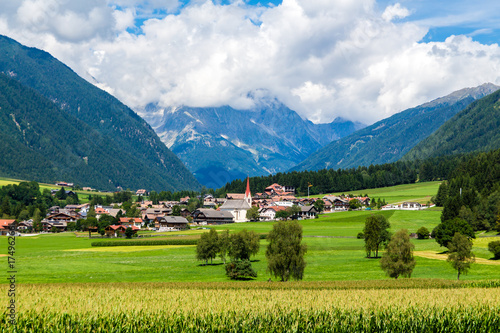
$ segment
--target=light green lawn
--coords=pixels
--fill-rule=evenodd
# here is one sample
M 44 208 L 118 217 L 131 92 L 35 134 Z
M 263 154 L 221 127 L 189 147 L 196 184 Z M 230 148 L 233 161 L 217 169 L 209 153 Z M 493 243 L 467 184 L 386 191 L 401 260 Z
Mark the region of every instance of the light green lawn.
M 431 197 L 437 194 L 440 182 L 436 181 L 434 182 L 428 182 L 409 184 L 400 185 L 373 189 L 369 189 L 346 192 L 340 192 L 329 194 L 330 195 L 352 194 L 357 195 L 361 194 L 363 195 L 368 194 L 370 198 L 377 198 L 385 199 L 387 203 L 398 203 L 406 201 L 413 201 L 423 203 L 430 201 Z M 312 196 L 322 198 L 325 194 Z
M 214 261 L 214 265 L 202 266 L 200 262 L 195 260 L 195 246 L 159 246 L 146 249 L 142 246 L 138 247 L 98 250 L 91 247 L 91 242 L 97 239 L 77 238 L 73 233 L 61 233 L 17 238 L 16 253 L 18 269 L 18 281 L 22 283 L 83 282 L 210 281 L 226 281 L 223 266 L 218 258 Z M 364 241 L 355 238 L 358 232 L 362 231 L 366 217 L 373 213 L 368 211 L 356 211 L 325 214 L 316 220 L 301 221 L 304 233 L 304 242 L 308 247 L 306 258 L 307 264 L 304 281 L 343 280 L 369 280 L 386 278 L 379 266 L 379 259 L 365 259 Z M 439 223 L 440 211 L 386 211 L 380 212 L 388 218 L 394 232 L 401 228 L 406 228 L 414 233 L 419 226 L 425 226 L 430 230 Z M 422 278 L 433 278 L 456 279 L 456 274 L 448 263 L 441 259 L 433 259 L 417 256 L 417 265 L 412 276 Z M 469 274 L 462 278 L 471 280 L 498 278 L 498 265 L 474 264 Z M 267 233 L 272 227 L 272 222 L 249 223 L 216 226 L 217 230 L 229 229 L 234 232 L 244 229 L 253 230 L 258 233 Z M 267 241 L 261 240 L 261 249 L 252 264 L 258 273 L 257 281 L 266 281 L 270 277 L 266 271 L 265 249 Z M 441 253 L 446 249 L 439 247 L 435 240 L 411 240 L 416 246 L 415 251 L 424 251 L 431 254 Z M 492 256 L 486 249 L 488 240 L 479 238 L 473 248 L 478 258 L 488 259 Z M 177 235 L 197 235 L 207 230 L 195 230 L 169 234 L 173 237 Z M 6 237 L 0 237 L 0 247 L 7 253 Z M 495 240 L 499 237 L 488 237 Z

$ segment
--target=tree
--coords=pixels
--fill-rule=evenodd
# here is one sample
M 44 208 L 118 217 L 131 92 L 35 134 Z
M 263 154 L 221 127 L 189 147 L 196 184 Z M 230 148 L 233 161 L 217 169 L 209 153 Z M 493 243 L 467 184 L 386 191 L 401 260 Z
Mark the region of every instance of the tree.
M 379 214 L 377 215 L 371 215 L 366 218 L 365 226 L 363 231 L 365 239 L 365 248 L 368 258 L 370 258 L 373 251 L 375 254 L 375 258 L 377 258 L 380 245 L 385 243 L 389 240 L 391 235 L 388 230 L 391 227 L 384 215 Z
M 500 241 L 493 241 L 488 244 L 488 250 L 494 254 L 494 259 L 500 259 Z
M 217 232 L 213 228 L 207 233 L 203 233 L 200 238 L 197 244 L 196 251 L 196 258 L 199 260 L 205 260 L 205 265 L 209 264 L 208 263 L 208 259 L 212 261 L 216 256 L 219 251 L 218 236 Z
M 232 261 L 240 260 L 249 260 L 251 255 L 252 256 L 258 253 L 260 245 L 260 237 L 253 231 L 248 231 L 245 229 L 230 236 L 230 245 L 228 250 L 228 254 Z
M 67 194 L 64 188 L 65 187 L 61 187 L 59 191 L 56 192 L 55 196 L 60 200 L 65 200 L 67 198 Z
M 131 227 L 127 227 L 127 229 L 125 231 L 125 235 L 127 239 L 131 239 L 134 233 L 134 232 Z
M 475 234 L 473 229 L 466 221 L 456 217 L 453 219 L 447 220 L 439 224 L 432 232 L 432 236 L 440 246 L 448 247 L 449 243 L 457 232 L 463 235 L 465 235 L 471 238 L 475 238 Z
M 247 210 L 246 217 L 248 220 L 253 221 L 258 221 L 260 218 L 259 212 L 259 208 L 254 206 L 254 207 L 250 208 L 252 209 Z
M 457 280 L 459 280 L 461 273 L 467 273 L 470 268 L 471 263 L 475 263 L 475 257 L 471 250 L 472 248 L 472 243 L 466 235 L 463 235 L 458 232 L 456 232 L 451 240 L 448 245 L 449 253 L 447 261 L 451 263 L 454 269 L 458 271 Z
M 286 210 L 281 210 L 277 212 L 276 213 L 275 218 L 278 219 L 283 220 L 287 220 L 290 216 L 290 212 L 289 212 Z
M 218 252 L 220 257 L 224 264 L 226 264 L 226 257 L 229 250 L 230 244 L 230 239 L 229 230 L 225 229 L 227 230 L 222 231 L 218 236 L 219 241 L 218 248 L 219 252 Z
M 268 261 L 268 271 L 277 278 L 279 278 L 283 281 L 287 281 L 291 278 L 297 280 L 302 280 L 306 263 L 304 260 L 304 256 L 307 251 L 307 245 L 301 244 L 302 240 L 302 226 L 296 221 L 285 222 L 281 221 L 274 224 L 272 229 L 266 237 L 269 242 L 266 252 L 266 257 Z
M 448 185 L 447 181 L 443 181 L 440 185 L 436 196 L 435 197 L 434 203 L 439 207 L 443 207 L 448 197 L 449 190 L 448 189 Z
M 43 228 L 41 222 L 42 221 L 41 212 L 39 208 L 36 208 L 34 212 L 33 219 L 33 230 L 36 232 L 41 232 Z
M 325 202 L 321 199 L 314 201 L 314 206 L 318 212 L 319 213 L 323 212 L 324 210 Z
M 181 214 L 181 207 L 177 205 L 174 205 L 172 208 L 172 215 L 175 216 L 180 216 Z
M 417 231 L 417 235 L 418 239 L 428 239 L 430 234 L 429 230 L 426 227 L 422 226 Z
M 240 260 L 238 261 L 233 261 L 229 263 L 225 266 L 226 274 L 229 278 L 234 280 L 248 278 L 253 277 L 257 277 L 257 273 L 253 269 L 249 260 Z
M 411 277 L 411 274 L 416 264 L 413 254 L 414 244 L 411 243 L 410 238 L 406 229 L 402 229 L 394 234 L 391 238 L 390 242 L 387 245 L 386 250 L 383 255 L 380 263 L 382 268 L 390 278 L 391 277 L 397 279 L 400 275 L 404 277 Z
M 362 205 L 361 202 L 357 199 L 353 199 L 349 201 L 349 209 L 350 209 L 354 210 L 359 208 L 363 206 Z

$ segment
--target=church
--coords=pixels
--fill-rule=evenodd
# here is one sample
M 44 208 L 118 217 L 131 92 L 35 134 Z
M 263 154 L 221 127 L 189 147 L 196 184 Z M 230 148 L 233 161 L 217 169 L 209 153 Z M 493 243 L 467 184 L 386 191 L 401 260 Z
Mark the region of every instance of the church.
M 246 214 L 248 210 L 252 207 L 252 199 L 251 195 L 249 182 L 249 178 L 247 178 L 247 185 L 245 193 L 244 198 L 239 200 L 235 199 L 229 199 L 218 209 L 221 211 L 226 211 L 231 213 L 234 217 L 234 222 L 247 222 Z

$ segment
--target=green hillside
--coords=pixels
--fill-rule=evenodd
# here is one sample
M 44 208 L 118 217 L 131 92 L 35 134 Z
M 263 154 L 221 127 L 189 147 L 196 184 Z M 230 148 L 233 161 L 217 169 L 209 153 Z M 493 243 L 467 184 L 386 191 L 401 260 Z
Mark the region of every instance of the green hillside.
M 456 115 L 444 124 L 435 132 L 417 145 L 402 158 L 405 160 L 424 159 L 430 157 L 478 151 L 485 151 L 500 148 L 500 91 L 498 91 L 473 103 L 464 110 Z
M 5 107 L 11 111 L 2 110 L 2 124 L 6 130 L 2 132 L 2 151 L 10 158 L 2 158 L 0 167 L 1 176 L 21 178 L 47 182 L 62 180 L 110 190 L 120 186 L 124 188 L 142 188 L 173 191 L 199 188 L 199 184 L 178 158 L 163 144 L 149 125 L 129 108 L 107 93 L 99 89 L 78 76 L 69 68 L 47 53 L 34 48 L 28 48 L 4 36 L 0 36 L 0 71 L 4 73 L 2 83 L 9 91 L 2 91 Z M 17 115 L 19 126 L 12 119 L 11 113 Z M 34 90 L 29 92 L 26 86 Z M 88 156 L 88 163 L 83 159 Z M 13 81 L 21 83 L 16 85 Z
M 422 140 L 426 138 L 449 119 L 465 108 L 472 102 L 497 90 L 499 88 L 492 84 L 485 84 L 478 87 L 462 89 L 451 94 L 414 108 L 406 110 L 358 131 L 340 140 L 335 141 L 314 153 L 291 170 L 301 171 L 306 170 L 318 170 L 326 168 L 331 168 L 335 169 L 389 163 L 399 160 L 403 156 Z

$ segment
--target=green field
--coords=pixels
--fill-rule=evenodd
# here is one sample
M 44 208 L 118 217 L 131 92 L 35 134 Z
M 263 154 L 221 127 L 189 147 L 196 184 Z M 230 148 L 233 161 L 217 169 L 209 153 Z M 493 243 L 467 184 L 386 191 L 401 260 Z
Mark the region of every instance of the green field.
M 186 282 L 227 281 L 222 263 L 218 258 L 214 261 L 214 265 L 202 266 L 200 262 L 195 260 L 195 246 L 141 246 L 102 248 L 92 247 L 90 243 L 97 240 L 84 237 L 77 237 L 72 233 L 60 233 L 17 238 L 16 256 L 18 263 L 18 281 L 22 283 L 87 282 Z M 306 257 L 307 265 L 303 281 L 371 280 L 386 279 L 377 259 L 366 259 L 362 240 L 356 239 L 357 232 L 362 231 L 366 217 L 373 213 L 369 211 L 355 211 L 324 214 L 318 219 L 303 221 L 304 241 L 308 246 Z M 424 278 L 455 279 L 456 275 L 451 266 L 438 254 L 444 250 L 433 240 L 412 240 L 416 246 L 415 252 L 418 263 L 411 277 Z M 421 225 L 431 230 L 439 223 L 440 211 L 385 211 L 379 212 L 387 217 L 394 231 L 405 228 L 414 233 Z M 475 264 L 468 275 L 462 277 L 465 280 L 493 279 L 498 277 L 498 261 L 488 260 L 491 256 L 487 249 L 488 240 L 499 238 L 487 237 L 476 240 L 474 251 L 477 257 L 485 260 Z M 272 227 L 272 222 L 259 222 L 226 225 L 216 227 L 217 230 L 229 229 L 232 233 L 244 229 L 253 230 L 258 233 L 267 233 Z M 267 281 L 270 277 L 266 270 L 265 248 L 267 241 L 261 240 L 261 249 L 252 264 L 258 273 L 257 281 Z M 193 230 L 170 234 L 167 238 L 176 237 L 186 238 L 186 236 L 197 237 L 207 230 Z M 0 246 L 7 250 L 6 237 L 1 237 Z
M 410 184 L 399 185 L 390 187 L 386 187 L 374 189 L 369 189 L 346 192 L 340 192 L 329 194 L 330 195 L 352 194 L 355 195 L 361 194 L 363 195 L 367 194 L 371 198 L 378 198 L 385 199 L 387 203 L 400 203 L 406 201 L 410 201 L 419 202 L 425 204 L 430 200 L 432 196 L 436 195 L 440 182 L 437 181 L 433 182 L 429 182 Z M 323 194 L 321 195 L 310 196 L 322 198 L 320 197 L 326 196 Z
M 390 221 L 392 233 L 404 227 L 414 233 L 421 225 L 431 230 L 440 223 L 440 208 L 417 211 L 350 211 L 324 214 L 314 220 L 300 221 L 308 248 L 304 278 L 301 282 L 269 282 L 265 252 L 267 241 L 261 239 L 261 249 L 251 263 L 259 276 L 253 281 L 229 281 L 224 272 L 224 267 L 218 258 L 210 265 L 205 266 L 195 259 L 195 245 L 179 245 L 92 247 L 91 243 L 101 239 L 85 237 L 86 233 L 66 233 L 16 237 L 17 332 L 227 332 L 446 332 L 496 332 L 500 324 L 500 281 L 498 277 L 500 261 L 492 260 L 487 246 L 490 241 L 500 239 L 494 232 L 479 232 L 473 248 L 477 261 L 468 273 L 456 282 L 456 273 L 446 261 L 446 252 L 433 240 L 411 240 L 415 245 L 416 266 L 410 279 L 389 279 L 380 268 L 379 259 L 367 259 L 363 247 L 364 241 L 356 238 L 369 214 L 382 214 Z M 371 195 L 380 196 L 390 202 L 422 198 L 436 194 L 438 182 L 365 191 Z M 232 233 L 247 229 L 264 235 L 271 230 L 273 222 L 251 222 L 213 227 L 217 230 L 229 229 Z M 143 239 L 195 239 L 208 230 L 189 230 L 180 232 L 164 233 L 159 237 Z M 0 315 L 0 332 L 12 332 L 5 309 Z M 7 253 L 7 237 L 0 237 L 0 247 Z M 0 295 L 1 304 L 8 304 L 7 292 Z M 1 279 L 6 288 L 7 279 Z

